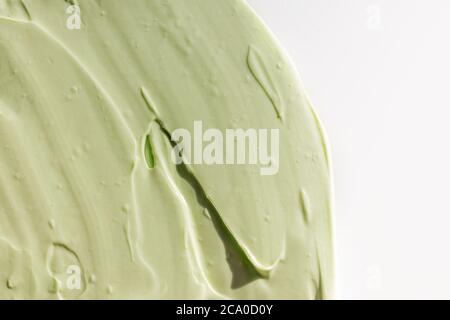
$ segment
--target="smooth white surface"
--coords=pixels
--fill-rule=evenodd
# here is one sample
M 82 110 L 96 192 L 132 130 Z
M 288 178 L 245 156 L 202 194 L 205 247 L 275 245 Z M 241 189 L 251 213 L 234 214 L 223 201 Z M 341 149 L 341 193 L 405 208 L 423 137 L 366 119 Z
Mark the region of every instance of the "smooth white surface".
M 336 209 L 337 268 L 339 299 L 415 298 L 450 298 L 450 189 L 448 185 L 450 180 L 450 61 L 450 0 L 248 0 L 287 50 L 298 69 L 305 86 L 325 127 L 331 144 L 335 177 Z

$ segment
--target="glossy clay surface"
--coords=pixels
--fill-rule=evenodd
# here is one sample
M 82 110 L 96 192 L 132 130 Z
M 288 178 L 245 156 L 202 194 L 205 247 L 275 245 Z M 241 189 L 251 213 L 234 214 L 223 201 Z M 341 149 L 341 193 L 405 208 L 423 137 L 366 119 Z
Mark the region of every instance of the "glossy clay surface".
M 130 298 L 147 299 L 184 298 L 321 299 L 333 297 L 333 257 L 330 174 L 330 166 L 323 133 L 293 66 L 266 28 L 243 0 L 85 0 L 72 2 L 60 0 L 0 1 L 0 298 Z M 191 129 L 198 119 L 208 128 L 280 129 L 280 149 L 279 172 L 272 176 L 262 176 L 255 165 L 174 165 L 170 158 L 170 133 L 177 128 Z M 72 4 L 81 6 L 81 30 L 66 29 L 66 8 Z M 82 286 L 75 290 L 67 287 L 70 266 L 80 266 Z

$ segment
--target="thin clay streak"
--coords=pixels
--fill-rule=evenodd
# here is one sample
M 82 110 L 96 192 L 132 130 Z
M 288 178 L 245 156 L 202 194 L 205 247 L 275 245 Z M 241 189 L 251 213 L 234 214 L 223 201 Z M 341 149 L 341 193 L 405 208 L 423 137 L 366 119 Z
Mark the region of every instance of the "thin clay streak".
M 261 87 L 273 106 L 275 112 L 278 119 L 283 122 L 283 113 L 279 94 L 278 94 L 270 75 L 259 52 L 253 46 L 249 46 L 247 59 L 247 63 L 248 67 L 252 74 L 255 79 Z
M 20 0 L 20 4 L 23 9 L 23 12 L 24 10 L 26 17 L 29 18 L 27 19 L 31 21 L 32 19 L 31 15 L 26 5 L 23 0 Z
M 310 200 L 308 195 L 304 189 L 301 189 L 300 194 L 300 206 L 304 223 L 307 225 L 309 224 L 311 216 Z

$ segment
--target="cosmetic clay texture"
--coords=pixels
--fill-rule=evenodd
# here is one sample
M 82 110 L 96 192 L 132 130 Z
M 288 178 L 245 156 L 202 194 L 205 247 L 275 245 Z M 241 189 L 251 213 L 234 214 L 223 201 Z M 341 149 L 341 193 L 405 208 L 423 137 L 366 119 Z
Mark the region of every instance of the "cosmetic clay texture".
M 209 299 L 325 299 L 333 297 L 334 274 L 330 164 L 323 132 L 293 66 L 265 26 L 244 0 L 0 0 L 0 298 L 67 299 L 164 299 L 168 298 Z M 262 176 L 259 165 L 239 165 L 173 164 L 171 134 L 177 127 L 193 131 L 194 121 L 202 121 L 204 128 L 280 129 L 278 173 Z M 76 21 L 77 10 L 67 8 L 72 5 L 79 6 L 80 28 L 69 29 L 67 23 Z

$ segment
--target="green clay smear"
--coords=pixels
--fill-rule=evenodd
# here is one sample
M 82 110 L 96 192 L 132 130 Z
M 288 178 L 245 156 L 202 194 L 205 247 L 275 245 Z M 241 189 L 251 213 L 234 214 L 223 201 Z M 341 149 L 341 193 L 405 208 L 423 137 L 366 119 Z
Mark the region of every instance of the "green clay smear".
M 334 272 L 331 176 L 324 135 L 295 69 L 265 26 L 243 0 L 0 0 L 0 298 L 67 299 L 164 299 L 168 298 L 203 299 L 225 298 L 254 299 L 325 299 L 333 297 Z M 279 129 L 279 172 L 264 177 L 255 165 L 236 165 L 174 164 L 170 156 L 174 145 L 170 134 L 179 127 L 193 132 L 194 121 L 202 121 L 204 128 Z M 81 29 L 67 29 L 67 7 L 74 4 L 80 7 Z

